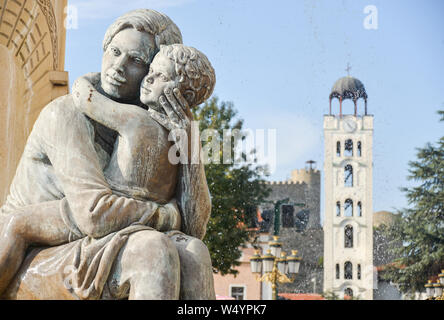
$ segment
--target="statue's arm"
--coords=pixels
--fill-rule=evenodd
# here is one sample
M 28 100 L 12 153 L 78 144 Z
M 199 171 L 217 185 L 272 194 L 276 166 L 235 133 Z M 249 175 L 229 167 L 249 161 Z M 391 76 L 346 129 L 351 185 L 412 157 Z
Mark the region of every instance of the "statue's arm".
M 179 170 L 178 181 L 176 191 L 176 199 L 182 215 L 182 225 L 181 230 L 188 235 L 201 239 L 205 236 L 206 228 L 211 212 L 211 200 L 205 173 L 204 164 L 200 158 L 201 150 L 201 145 L 200 141 L 192 138 L 196 134 L 192 134 L 191 123 L 193 116 L 187 102 L 177 88 L 171 91 L 168 87 L 158 101 L 168 116 L 167 118 L 153 109 L 148 110 L 151 117 L 171 132 L 173 130 L 180 130 L 177 132 L 185 132 L 188 139 L 188 143 L 182 144 L 183 138 L 176 144 L 180 150 L 182 145 L 185 149 L 180 151 L 186 153 L 188 161 L 179 165 Z M 199 132 L 197 128 L 197 138 L 199 136 Z
M 100 73 L 91 73 L 77 79 L 73 84 L 72 93 L 75 105 L 78 109 L 92 119 L 109 128 L 120 133 L 123 131 L 134 128 L 139 123 L 149 118 L 149 115 L 147 111 L 138 106 L 134 105 L 119 103 L 108 98 L 97 91 L 94 85 L 98 83 L 100 77 Z
M 137 200 L 120 196 L 114 195 L 106 182 L 101 165 L 94 146 L 94 132 L 92 126 L 85 116 L 75 109 L 71 97 L 67 96 L 51 104 L 44 109 L 36 122 L 33 130 L 38 134 L 42 151 L 47 155 L 65 195 L 68 204 L 65 209 L 69 211 L 68 215 L 74 222 L 83 234 L 96 238 L 100 238 L 112 232 L 120 230 L 134 223 L 139 223 L 156 228 L 158 220 L 158 206 L 155 202 Z
M 197 164 L 181 164 L 179 171 L 179 178 L 176 195 L 179 207 L 182 213 L 182 228 L 181 226 L 182 232 L 202 240 L 206 232 L 206 228 L 211 212 L 211 200 L 209 191 L 203 162 L 201 161 Z

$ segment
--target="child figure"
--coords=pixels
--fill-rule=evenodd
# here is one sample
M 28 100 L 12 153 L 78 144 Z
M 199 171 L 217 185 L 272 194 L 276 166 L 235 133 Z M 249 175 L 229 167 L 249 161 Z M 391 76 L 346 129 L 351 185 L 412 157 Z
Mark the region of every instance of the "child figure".
M 178 167 L 168 161 L 168 152 L 173 143 L 168 140 L 168 119 L 159 105 L 159 99 L 168 87 L 171 93 L 178 88 L 190 107 L 195 106 L 205 101 L 212 93 L 215 83 L 214 70 L 206 57 L 196 49 L 180 45 L 163 46 L 152 61 L 149 73 L 142 82 L 140 100 L 151 109 L 145 110 L 139 106 L 117 103 L 99 93 L 94 86 L 100 82 L 100 74 L 91 74 L 76 80 L 72 94 L 77 108 L 92 119 L 105 126 L 116 131 L 118 135 L 110 161 L 104 171 L 105 177 L 114 194 L 143 201 L 149 200 L 153 202 L 152 209 L 156 214 L 149 224 L 160 231 L 180 229 L 181 221 L 176 202 L 173 198 L 177 182 Z M 62 200 L 58 200 L 18 209 L 8 221 L 0 223 L 0 236 L 5 240 L 0 243 L 0 296 L 21 264 L 28 247 L 32 245 L 59 245 L 80 237 L 79 235 L 73 238 L 70 228 L 62 218 L 59 210 Z M 159 123 L 152 118 L 157 118 Z
M 183 119 L 187 118 L 190 111 L 178 110 L 167 110 L 168 116 L 158 103 L 167 88 L 171 94 L 177 88 L 191 108 L 204 102 L 212 94 L 215 84 L 215 72 L 206 56 L 196 49 L 179 44 L 174 45 L 162 46 L 150 65 L 149 73 L 143 80 L 141 85 L 140 100 L 149 110 L 144 109 L 139 106 L 119 103 L 107 98 L 96 90 L 93 84 L 99 81 L 99 75 L 90 75 L 77 79 L 73 87 L 73 94 L 76 105 L 82 112 L 92 119 L 118 133 L 118 137 L 108 165 L 104 170 L 106 179 L 114 193 L 142 200 L 150 200 L 162 204 L 167 203 L 174 195 L 176 186 L 178 167 L 169 161 L 168 155 L 173 143 L 168 140 L 169 130 L 167 119 L 171 116 Z

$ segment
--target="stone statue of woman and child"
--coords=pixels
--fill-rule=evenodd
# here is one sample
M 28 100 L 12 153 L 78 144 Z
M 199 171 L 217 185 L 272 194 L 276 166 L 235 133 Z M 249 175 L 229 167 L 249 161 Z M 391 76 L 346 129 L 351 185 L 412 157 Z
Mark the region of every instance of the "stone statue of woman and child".
M 153 10 L 138 9 L 121 16 L 107 30 L 104 40 L 101 73 L 90 73 L 76 80 L 72 93 L 54 100 L 42 110 L 28 139 L 5 204 L 0 208 L 0 297 L 4 299 L 215 299 L 211 260 L 208 250 L 202 241 L 211 210 L 211 201 L 202 162 L 183 161 L 176 163 L 170 159 L 171 150 L 190 160 L 192 108 L 209 98 L 215 86 L 215 72 L 206 56 L 197 49 L 183 45 L 181 32 L 169 17 Z M 178 130 L 187 134 L 183 135 L 171 134 Z

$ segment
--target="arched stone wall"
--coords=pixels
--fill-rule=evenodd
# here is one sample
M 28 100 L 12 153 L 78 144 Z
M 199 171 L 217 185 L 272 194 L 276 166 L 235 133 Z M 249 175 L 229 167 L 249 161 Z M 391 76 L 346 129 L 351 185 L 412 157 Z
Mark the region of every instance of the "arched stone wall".
M 65 41 L 64 10 L 68 0 L 0 0 L 0 70 L 3 76 L 0 76 L 0 205 L 4 202 L 9 190 L 9 186 L 21 156 L 27 138 L 38 115 L 43 107 L 51 101 L 60 96 L 68 93 L 68 74 L 64 70 Z

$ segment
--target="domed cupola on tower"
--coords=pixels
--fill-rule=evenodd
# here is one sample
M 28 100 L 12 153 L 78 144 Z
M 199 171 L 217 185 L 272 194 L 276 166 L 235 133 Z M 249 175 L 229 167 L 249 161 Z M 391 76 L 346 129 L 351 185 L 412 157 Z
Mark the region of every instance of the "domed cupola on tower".
M 340 105 L 340 116 L 342 116 L 342 101 L 346 99 L 351 99 L 354 103 L 354 115 L 357 116 L 357 102 L 359 98 L 364 99 L 365 103 L 365 115 L 367 115 L 367 99 L 368 97 L 364 86 L 362 82 L 356 78 L 349 76 L 338 79 L 333 86 L 329 99 L 330 101 L 330 115 L 332 114 L 331 103 L 334 98 L 338 98 Z

